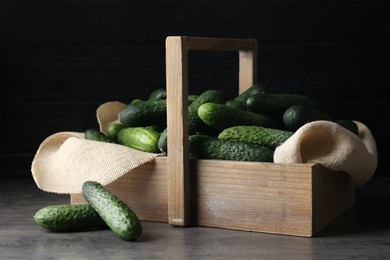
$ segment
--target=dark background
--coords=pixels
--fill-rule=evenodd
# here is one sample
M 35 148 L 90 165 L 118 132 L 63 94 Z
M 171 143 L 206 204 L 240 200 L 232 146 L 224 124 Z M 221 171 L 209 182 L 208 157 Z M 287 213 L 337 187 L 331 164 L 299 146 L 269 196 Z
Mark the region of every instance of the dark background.
M 41 142 L 50 135 L 62 131 L 83 131 L 88 128 L 97 126 L 95 114 L 96 108 L 102 103 L 115 100 L 127 102 L 134 98 L 146 99 L 154 89 L 165 87 L 165 38 L 170 35 L 241 38 L 251 38 L 258 40 L 258 81 L 274 92 L 297 93 L 308 95 L 315 99 L 321 108 L 335 118 L 347 118 L 360 121 L 370 128 L 377 142 L 379 157 L 379 165 L 374 177 L 390 177 L 387 144 L 390 130 L 387 88 L 390 80 L 390 1 L 362 0 L 281 0 L 201 1 L 81 0 L 0 0 L 0 72 L 2 128 L 1 132 L 0 161 L 1 175 L 29 176 L 32 159 Z M 190 52 L 189 77 L 190 92 L 196 95 L 209 88 L 224 90 L 228 97 L 237 94 L 238 60 L 237 53 L 225 52 Z

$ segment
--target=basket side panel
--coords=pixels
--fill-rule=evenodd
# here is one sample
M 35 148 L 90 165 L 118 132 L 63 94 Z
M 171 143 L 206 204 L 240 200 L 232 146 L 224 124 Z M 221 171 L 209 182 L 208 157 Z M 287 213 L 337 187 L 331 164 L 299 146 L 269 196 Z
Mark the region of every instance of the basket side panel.
M 164 222 L 168 222 L 168 201 L 167 182 L 166 165 L 167 167 L 166 157 L 158 157 L 153 161 L 142 165 L 134 169 L 106 186 L 109 190 L 119 197 L 123 201 L 134 211 L 141 220 L 149 221 Z M 86 202 L 82 194 L 71 194 L 70 199 L 71 204 L 75 204 L 86 203 Z
M 355 204 L 356 200 L 356 188 L 347 173 L 328 170 L 320 165 L 316 165 L 313 170 L 313 227 L 314 233 L 317 233 L 338 217 L 344 212 Z
M 312 237 L 312 190 L 311 167 L 304 165 L 281 165 L 269 163 L 252 163 L 223 161 L 223 162 L 199 160 L 192 170 L 196 170 L 197 185 L 196 190 L 196 225 L 250 231 L 294 235 Z

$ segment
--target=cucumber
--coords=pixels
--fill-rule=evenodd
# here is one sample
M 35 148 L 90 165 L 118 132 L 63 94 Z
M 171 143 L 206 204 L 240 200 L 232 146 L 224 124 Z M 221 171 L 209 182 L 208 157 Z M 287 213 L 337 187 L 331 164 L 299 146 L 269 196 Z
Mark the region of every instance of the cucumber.
M 213 133 L 212 129 L 207 129 L 209 128 L 199 117 L 198 112 L 198 108 L 203 104 L 207 102 L 224 103 L 224 96 L 222 92 L 218 90 L 206 90 L 194 99 L 188 108 L 188 127 L 189 135 L 194 134 L 199 132 L 208 133 Z M 160 136 L 160 139 L 158 143 L 160 151 L 167 154 L 167 129 L 165 129 Z
M 274 149 L 286 141 L 293 133 L 292 131 L 288 131 L 270 128 L 267 128 L 259 126 L 235 126 L 228 128 L 224 129 L 218 136 L 219 139 L 230 140 L 235 140 L 247 142 L 254 143 L 269 147 L 274 150 Z
M 166 127 L 167 114 L 166 111 L 166 100 L 149 100 L 147 101 L 139 101 L 126 105 L 119 113 L 119 122 L 123 124 L 128 127 L 141 127 L 146 126 L 155 125 L 163 129 Z
M 226 105 L 214 103 L 205 103 L 199 107 L 198 112 L 199 116 L 203 122 L 211 127 L 222 130 L 229 127 L 233 126 L 242 125 L 254 125 L 273 128 L 272 127 L 276 126 L 276 122 L 268 116 L 258 113 L 243 110 L 232 107 Z
M 98 141 L 102 142 L 113 143 L 116 141 L 112 139 L 103 133 L 96 129 L 92 128 L 90 129 L 85 130 L 84 135 L 85 133 L 85 139 L 90 140 Z
M 167 128 L 163 130 L 160 135 L 158 142 L 158 149 L 163 153 L 167 154 Z
M 117 138 L 119 144 L 123 145 L 142 151 L 146 152 L 155 153 L 159 152 L 158 143 L 160 136 L 160 132 L 157 131 L 155 127 L 152 126 L 148 127 L 130 127 L 122 129 L 118 134 Z
M 226 101 L 225 105 L 229 106 L 230 107 L 236 108 L 244 110 L 247 110 L 247 106 L 246 106 L 245 102 L 242 102 L 234 100 L 229 100 L 227 101 Z
M 268 94 L 255 94 L 248 97 L 246 104 L 249 110 L 255 112 L 277 117 L 281 117 L 286 110 L 290 107 L 294 105 L 304 105 L 315 109 L 316 104 L 315 104 L 314 100 L 307 96 L 295 94 L 276 94 L 270 93 Z
M 224 101 L 224 96 L 222 92 L 218 90 L 207 90 L 205 91 L 199 95 L 199 97 L 194 100 L 188 108 L 188 129 L 189 135 L 194 134 L 198 131 L 202 131 L 205 127 L 202 121 L 199 117 L 198 112 L 199 107 L 204 104 L 210 102 L 222 104 L 225 100 Z
M 93 207 L 107 225 L 113 232 L 116 235 L 122 239 L 128 241 L 135 241 L 142 233 L 142 223 L 132 209 L 109 190 L 99 183 L 95 181 L 87 181 L 83 183 L 82 190 L 83 196 L 91 207 Z
M 107 130 L 107 136 L 113 140 L 117 140 L 118 133 L 123 129 L 127 127 L 126 126 L 118 122 L 113 122 L 109 124 Z
M 248 97 L 255 94 L 262 93 L 266 93 L 266 91 L 263 85 L 259 84 L 255 84 L 237 96 L 232 100 L 228 100 L 225 104 L 232 107 L 241 109 L 245 110 L 247 109 L 246 102 Z
M 155 90 L 149 95 L 148 100 L 162 100 L 166 99 L 166 89 L 162 88 L 159 88 Z
M 200 95 L 188 95 L 188 105 L 191 105 L 199 96 Z
M 357 124 L 352 120 L 348 119 L 337 119 L 339 120 L 335 120 L 334 122 L 347 129 L 357 135 L 359 135 L 359 132 Z
M 283 122 L 287 129 L 292 130 L 290 131 L 295 131 L 299 128 L 305 124 L 313 121 L 322 120 L 332 121 L 331 117 L 327 114 L 324 112 L 320 110 L 314 109 L 305 105 L 294 105 L 289 108 L 284 112 L 283 117 Z
M 39 225 L 45 229 L 55 232 L 73 232 L 90 230 L 97 229 L 104 229 L 109 227 L 106 224 L 96 211 L 88 204 L 64 204 L 62 205 L 52 205 L 44 207 L 37 211 L 34 216 L 34 221 Z
M 273 155 L 274 151 L 267 147 L 258 144 L 250 143 L 234 140 L 227 140 L 219 139 L 215 137 L 204 135 L 192 135 L 189 137 L 190 151 L 190 158 L 207 159 L 227 160 L 242 161 L 273 162 Z

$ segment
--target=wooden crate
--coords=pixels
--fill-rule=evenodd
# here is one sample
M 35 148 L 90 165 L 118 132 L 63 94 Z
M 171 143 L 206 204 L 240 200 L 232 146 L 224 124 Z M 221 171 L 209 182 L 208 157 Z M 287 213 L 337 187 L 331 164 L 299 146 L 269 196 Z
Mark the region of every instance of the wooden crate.
M 141 220 L 165 222 L 175 226 L 188 226 L 193 225 L 301 236 L 309 237 L 313 236 L 355 203 L 356 191 L 348 175 L 343 172 L 333 172 L 316 163 L 294 164 L 285 164 L 212 160 L 188 160 L 187 106 L 188 88 L 188 51 L 217 50 L 239 52 L 239 92 L 243 92 L 256 82 L 256 59 L 257 45 L 255 40 L 247 39 L 227 39 L 177 36 L 167 38 L 166 43 L 167 81 L 167 94 L 168 156 L 158 158 L 135 169 L 107 186 L 112 192 L 116 194 L 134 210 Z M 71 194 L 71 203 L 86 203 L 81 194 Z

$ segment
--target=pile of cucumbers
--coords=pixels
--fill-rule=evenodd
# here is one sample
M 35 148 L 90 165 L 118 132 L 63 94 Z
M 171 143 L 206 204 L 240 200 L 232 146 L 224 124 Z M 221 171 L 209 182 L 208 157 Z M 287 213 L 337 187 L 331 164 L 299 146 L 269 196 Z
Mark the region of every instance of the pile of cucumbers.
M 351 120 L 334 120 L 325 112 L 317 109 L 315 101 L 308 96 L 297 94 L 290 94 L 270 93 L 260 84 L 255 84 L 231 100 L 226 100 L 224 95 L 220 90 L 210 89 L 205 91 L 199 95 L 188 95 L 188 130 L 189 136 L 190 158 L 199 159 L 211 159 L 245 161 L 272 162 L 274 150 L 291 136 L 295 131 L 306 123 L 318 120 L 326 120 L 338 123 L 353 132 L 357 134 L 357 125 Z M 110 124 L 106 135 L 95 129 L 89 129 L 85 131 L 85 139 L 116 143 L 146 152 L 167 154 L 167 113 L 166 90 L 162 88 L 158 88 L 151 93 L 147 100 L 134 99 L 119 112 L 118 120 Z

